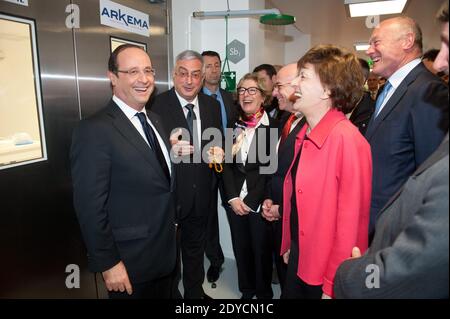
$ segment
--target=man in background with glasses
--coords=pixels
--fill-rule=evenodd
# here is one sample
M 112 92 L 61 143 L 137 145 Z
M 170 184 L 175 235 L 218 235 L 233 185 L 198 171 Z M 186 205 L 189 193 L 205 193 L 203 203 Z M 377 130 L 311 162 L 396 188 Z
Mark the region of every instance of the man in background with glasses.
M 81 122 L 74 132 L 71 151 L 71 159 L 74 196 L 74 204 L 84 240 L 87 247 L 89 268 L 94 272 L 101 272 L 111 298 L 123 299 L 130 298 L 170 298 L 172 274 L 176 260 L 174 178 L 169 155 L 169 144 L 163 132 L 159 118 L 144 108 L 154 89 L 155 79 L 155 72 L 148 54 L 140 47 L 128 44 L 117 47 L 110 57 L 108 65 L 108 76 L 111 82 L 113 97 L 106 107 L 94 116 Z
M 202 286 L 205 276 L 203 263 L 204 259 L 205 245 L 208 217 L 211 212 L 211 200 L 213 196 L 214 170 L 208 167 L 208 163 L 202 161 L 196 163 L 193 153 L 201 150 L 212 141 L 212 136 L 207 140 L 202 140 L 201 136 L 205 129 L 215 128 L 222 133 L 220 104 L 214 99 L 201 92 L 204 78 L 204 66 L 203 57 L 197 52 L 190 50 L 185 50 L 177 56 L 173 74 L 174 88 L 157 96 L 149 108 L 160 116 L 168 134 L 167 138 L 171 137 L 174 152 L 177 156 L 188 157 L 189 162 L 183 161 L 175 165 L 177 180 L 177 199 L 178 209 L 177 213 L 178 235 L 178 242 L 180 247 L 183 266 L 183 275 L 184 297 L 188 299 L 210 298 L 204 292 Z M 181 297 L 178 287 L 178 281 L 181 275 L 181 267 L 178 261 L 177 279 L 173 288 L 174 297 Z M 189 133 L 189 140 L 180 140 L 181 128 Z

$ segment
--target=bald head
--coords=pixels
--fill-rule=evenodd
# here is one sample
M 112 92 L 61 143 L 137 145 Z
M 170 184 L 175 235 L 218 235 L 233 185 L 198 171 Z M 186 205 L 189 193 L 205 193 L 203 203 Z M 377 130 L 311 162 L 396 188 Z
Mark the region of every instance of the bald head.
M 401 16 L 389 19 L 381 22 L 380 26 L 385 25 L 391 28 L 397 35 L 399 39 L 403 38 L 409 35 L 413 35 L 414 39 L 414 48 L 422 53 L 423 48 L 423 44 L 422 31 L 420 27 L 415 20 L 409 17 L 405 16 Z
M 399 69 L 413 60 L 421 57 L 422 53 L 422 33 L 417 23 L 409 17 L 401 16 L 383 21 L 373 32 L 370 41 L 370 46 L 366 53 L 368 54 L 374 63 L 373 72 L 378 75 L 388 79 Z
M 277 98 L 280 110 L 284 110 L 292 112 L 292 104 L 289 100 L 290 96 L 295 93 L 295 89 L 291 86 L 291 82 L 297 75 L 297 63 L 293 63 L 285 66 L 280 69 L 277 74 L 277 81 L 275 85 L 273 90 L 272 95 Z

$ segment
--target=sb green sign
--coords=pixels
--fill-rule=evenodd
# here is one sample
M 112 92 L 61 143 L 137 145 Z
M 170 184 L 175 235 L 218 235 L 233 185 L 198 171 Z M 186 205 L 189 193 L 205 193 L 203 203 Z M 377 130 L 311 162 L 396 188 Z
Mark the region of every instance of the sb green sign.
M 222 75 L 221 85 L 222 89 L 223 89 L 229 92 L 234 92 L 236 89 L 236 72 L 234 71 L 230 71 L 232 72 L 223 72 Z

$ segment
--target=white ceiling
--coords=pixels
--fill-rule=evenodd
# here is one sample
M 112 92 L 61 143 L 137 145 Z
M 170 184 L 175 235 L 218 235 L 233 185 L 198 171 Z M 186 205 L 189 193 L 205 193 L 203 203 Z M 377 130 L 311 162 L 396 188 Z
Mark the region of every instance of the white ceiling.
M 301 32 L 311 35 L 311 45 L 330 43 L 342 46 L 349 48 L 353 48 L 353 43 L 358 42 L 367 42 L 373 29 L 366 28 L 366 17 L 356 18 L 350 18 L 347 10 L 344 4 L 344 0 L 266 0 L 266 7 L 277 7 L 282 13 L 296 16 L 297 21 L 295 25 Z M 435 20 L 435 15 L 444 0 L 409 0 L 403 13 L 408 16 L 415 19 L 422 28 L 424 41 L 424 51 L 433 48 L 439 48 L 440 44 L 440 38 L 439 36 L 440 28 L 438 24 Z M 381 16 L 381 20 L 393 17 L 393 15 Z M 366 57 L 364 53 L 362 52 L 357 54 L 361 57 Z

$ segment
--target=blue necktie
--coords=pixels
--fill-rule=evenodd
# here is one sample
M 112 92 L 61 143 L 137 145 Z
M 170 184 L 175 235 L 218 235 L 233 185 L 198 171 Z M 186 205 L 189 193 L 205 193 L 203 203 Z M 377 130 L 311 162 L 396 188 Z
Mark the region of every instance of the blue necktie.
M 152 150 L 154 151 L 157 158 L 167 178 L 170 180 L 170 175 L 168 167 L 165 158 L 161 149 L 155 133 L 153 129 L 149 124 L 147 121 L 147 117 L 146 117 L 145 113 L 141 112 L 137 113 L 136 114 L 136 115 L 141 123 L 142 126 L 146 137 L 149 144 Z
M 221 109 L 221 116 L 223 129 L 224 133 L 226 131 L 227 123 L 227 116 L 225 108 L 223 102 L 222 102 L 218 99 L 218 95 L 216 94 L 211 94 L 211 98 L 212 97 L 218 101 L 220 105 Z
M 388 81 L 387 81 L 383 89 L 383 90 L 378 97 L 376 102 L 375 111 L 375 118 L 379 115 L 380 109 L 389 92 L 392 87 L 391 83 Z

